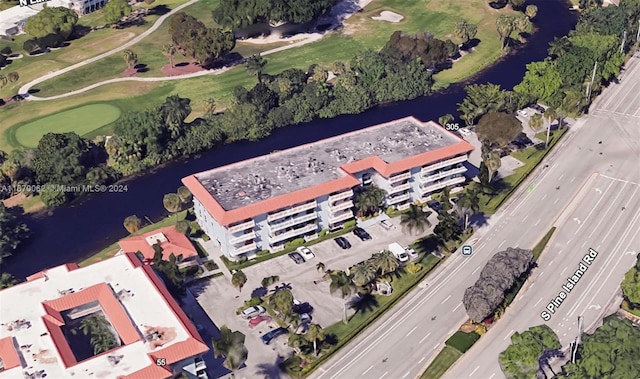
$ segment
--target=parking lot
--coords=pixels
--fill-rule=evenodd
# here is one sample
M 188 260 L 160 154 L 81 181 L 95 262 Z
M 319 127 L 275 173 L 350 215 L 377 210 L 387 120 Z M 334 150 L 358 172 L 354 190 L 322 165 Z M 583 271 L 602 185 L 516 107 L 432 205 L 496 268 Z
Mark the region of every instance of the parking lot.
M 226 325 L 233 330 L 239 330 L 246 335 L 246 345 L 249 351 L 247 367 L 236 374 L 239 378 L 276 377 L 278 356 L 287 356 L 290 350 L 286 336 L 279 337 L 266 346 L 259 338 L 266 332 L 277 327 L 276 322 L 264 323 L 249 329 L 247 321 L 236 315 L 236 310 L 243 305 L 244 301 L 249 299 L 254 291 L 260 291 L 262 278 L 274 275 L 280 276 L 280 281 L 268 289 L 270 293 L 276 285 L 280 286 L 284 284 L 288 286 L 297 300 L 309 303 L 313 309 L 311 313 L 312 322 L 326 327 L 342 320 L 345 300 L 338 295 L 331 295 L 329 291 L 329 281 L 323 280 L 322 274 L 316 270 L 316 263 L 324 262 L 326 269 L 343 270 L 370 257 L 374 253 L 387 248 L 390 243 L 397 242 L 405 246 L 421 236 L 404 235 L 399 226 L 399 217 L 391 220 L 394 225 L 394 229 L 386 230 L 377 223 L 365 228 L 373 238 L 363 242 L 352 233 L 345 235 L 353 247 L 344 251 L 332 240 L 324 241 L 310 247 L 316 257 L 301 264 L 296 264 L 286 255 L 243 269 L 248 281 L 240 293 L 231 285 L 230 278 L 226 276 L 213 279 L 195 290 L 198 301 L 218 327 Z M 435 213 L 430 217 L 432 224 L 436 224 Z M 210 251 L 210 254 L 220 255 L 220 251 Z

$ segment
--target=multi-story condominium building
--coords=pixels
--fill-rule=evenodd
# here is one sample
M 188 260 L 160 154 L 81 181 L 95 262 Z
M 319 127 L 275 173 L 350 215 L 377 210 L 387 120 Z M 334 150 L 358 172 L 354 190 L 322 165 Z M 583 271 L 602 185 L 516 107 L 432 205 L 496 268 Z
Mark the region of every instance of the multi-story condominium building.
M 189 378 L 207 378 L 206 365 L 202 357 L 209 349 L 190 320 L 170 294 L 158 276 L 134 254 L 124 254 L 80 269 L 77 264 L 68 264 L 49 269 L 28 277 L 26 282 L 0 291 L 0 322 L 0 378 L 102 378 L 125 379 L 172 378 L 181 372 Z M 96 352 L 94 344 L 102 349 Z
M 202 229 L 219 244 L 222 251 L 232 260 L 244 255 L 250 258 L 259 250 L 280 251 L 286 242 L 299 238 L 314 240 L 322 229 L 335 230 L 341 228 L 345 222 L 354 218 L 354 203 L 357 193 L 367 186 L 375 185 L 387 191 L 386 205 L 406 210 L 412 202 L 425 202 L 432 193 L 464 182 L 465 163 L 473 146 L 434 122 L 423 123 L 413 117 L 409 117 L 324 140 L 229 165 L 183 178 L 183 183 L 193 192 L 195 213 Z

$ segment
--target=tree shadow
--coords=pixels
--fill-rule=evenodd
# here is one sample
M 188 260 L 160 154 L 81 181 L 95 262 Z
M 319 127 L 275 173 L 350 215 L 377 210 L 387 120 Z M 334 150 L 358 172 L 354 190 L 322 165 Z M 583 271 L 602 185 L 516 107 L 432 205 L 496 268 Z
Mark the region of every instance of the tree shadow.
M 480 44 L 481 40 L 477 38 L 472 38 L 474 39 L 469 40 L 465 46 L 464 45 L 464 50 L 467 51 L 470 49 L 474 48 Z
M 191 63 L 187 62 L 181 62 L 176 64 L 175 63 L 174 67 L 182 67 L 187 66 Z
M 158 5 L 150 9 L 149 13 L 147 14 L 152 15 L 162 16 L 170 12 L 171 10 L 170 8 L 163 4 L 162 5 Z
M 284 289 L 292 290 L 292 288 L 291 283 L 282 283 L 281 285 L 277 285 L 270 291 L 274 293 Z
M 257 375 L 266 379 L 281 379 L 285 377 L 282 374 L 281 364 L 284 360 L 282 356 L 278 355 L 274 363 L 261 363 L 257 365 L 258 370 L 256 372 Z
M 138 73 L 142 73 L 150 71 L 146 64 L 136 64 L 134 67 L 134 68 Z
M 257 287 L 259 288 L 255 288 L 251 293 L 251 297 L 253 297 L 262 298 L 268 294 L 268 289 L 264 287 Z
M 370 294 L 366 294 L 361 296 L 358 301 L 352 303 L 350 307 L 356 311 L 356 313 L 366 313 L 372 311 L 377 308 L 379 304 L 375 296 Z
M 40 90 L 38 89 L 30 89 L 26 92 L 29 94 L 35 94 L 40 92 Z
M 240 54 L 236 52 L 230 52 L 224 55 L 218 59 L 210 63 L 206 66 L 203 65 L 203 67 L 213 69 L 220 69 L 226 67 L 232 67 L 244 63 L 244 57 Z
M 83 25 L 81 24 L 76 24 L 74 27 L 72 32 L 67 41 L 71 41 L 76 40 L 85 36 L 91 32 L 91 28 Z M 63 46 L 65 46 L 64 43 Z
M 499 0 L 495 1 L 489 2 L 489 6 L 494 9 L 501 9 L 505 7 L 507 5 L 508 1 L 506 0 Z
M 546 377 L 544 370 L 545 367 L 549 369 L 553 373 L 554 377 L 557 375 L 550 363 L 550 359 L 557 358 L 561 359 L 565 358 L 565 354 L 562 351 L 555 349 L 551 350 L 547 350 L 538 358 L 539 365 L 538 372 L 541 372 L 543 375 L 543 377 Z
M 476 213 L 478 214 L 471 215 L 469 218 L 469 225 L 473 227 L 481 227 L 487 225 L 489 217 L 483 213 Z
M 201 280 L 197 280 L 192 282 L 188 284 L 188 288 L 195 298 L 204 293 L 209 285 L 210 284 L 210 280 L 214 280 L 213 279 L 207 280 L 203 279 Z

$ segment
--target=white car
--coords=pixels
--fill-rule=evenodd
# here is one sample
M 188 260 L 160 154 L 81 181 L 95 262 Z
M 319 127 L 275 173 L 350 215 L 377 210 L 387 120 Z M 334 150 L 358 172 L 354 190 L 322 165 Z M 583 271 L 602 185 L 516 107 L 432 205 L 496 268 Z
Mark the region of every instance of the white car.
M 389 230 L 393 228 L 394 227 L 392 223 L 388 220 L 381 220 L 379 223 L 384 229 Z
M 408 253 L 410 260 L 414 260 L 418 258 L 419 256 L 417 252 L 413 249 L 411 248 L 407 248 L 406 251 Z
M 471 133 L 467 128 L 461 128 L 457 131 L 464 137 L 466 137 L 472 134 Z
M 264 307 L 257 305 L 259 306 L 253 306 L 246 309 L 241 313 L 241 317 L 246 320 L 262 314 L 266 312 L 266 310 Z
M 295 250 L 306 260 L 304 261 L 311 259 L 315 257 L 314 253 L 308 248 L 304 246 L 300 246 L 302 247 L 299 247 Z
M 518 109 L 517 114 L 523 117 L 528 117 L 528 113 L 524 110 L 519 110 Z

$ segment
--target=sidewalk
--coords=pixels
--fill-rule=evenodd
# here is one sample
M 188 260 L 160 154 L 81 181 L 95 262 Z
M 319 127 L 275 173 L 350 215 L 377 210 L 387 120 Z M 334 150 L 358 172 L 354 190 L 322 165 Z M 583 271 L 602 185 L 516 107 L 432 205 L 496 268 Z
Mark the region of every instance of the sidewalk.
M 220 271 L 229 278 L 231 278 L 231 273 L 220 257 L 223 253 L 221 251 L 213 240 L 205 241 L 201 239 L 197 239 L 197 240 L 209 256 L 209 258 L 215 262 L 219 267 Z

